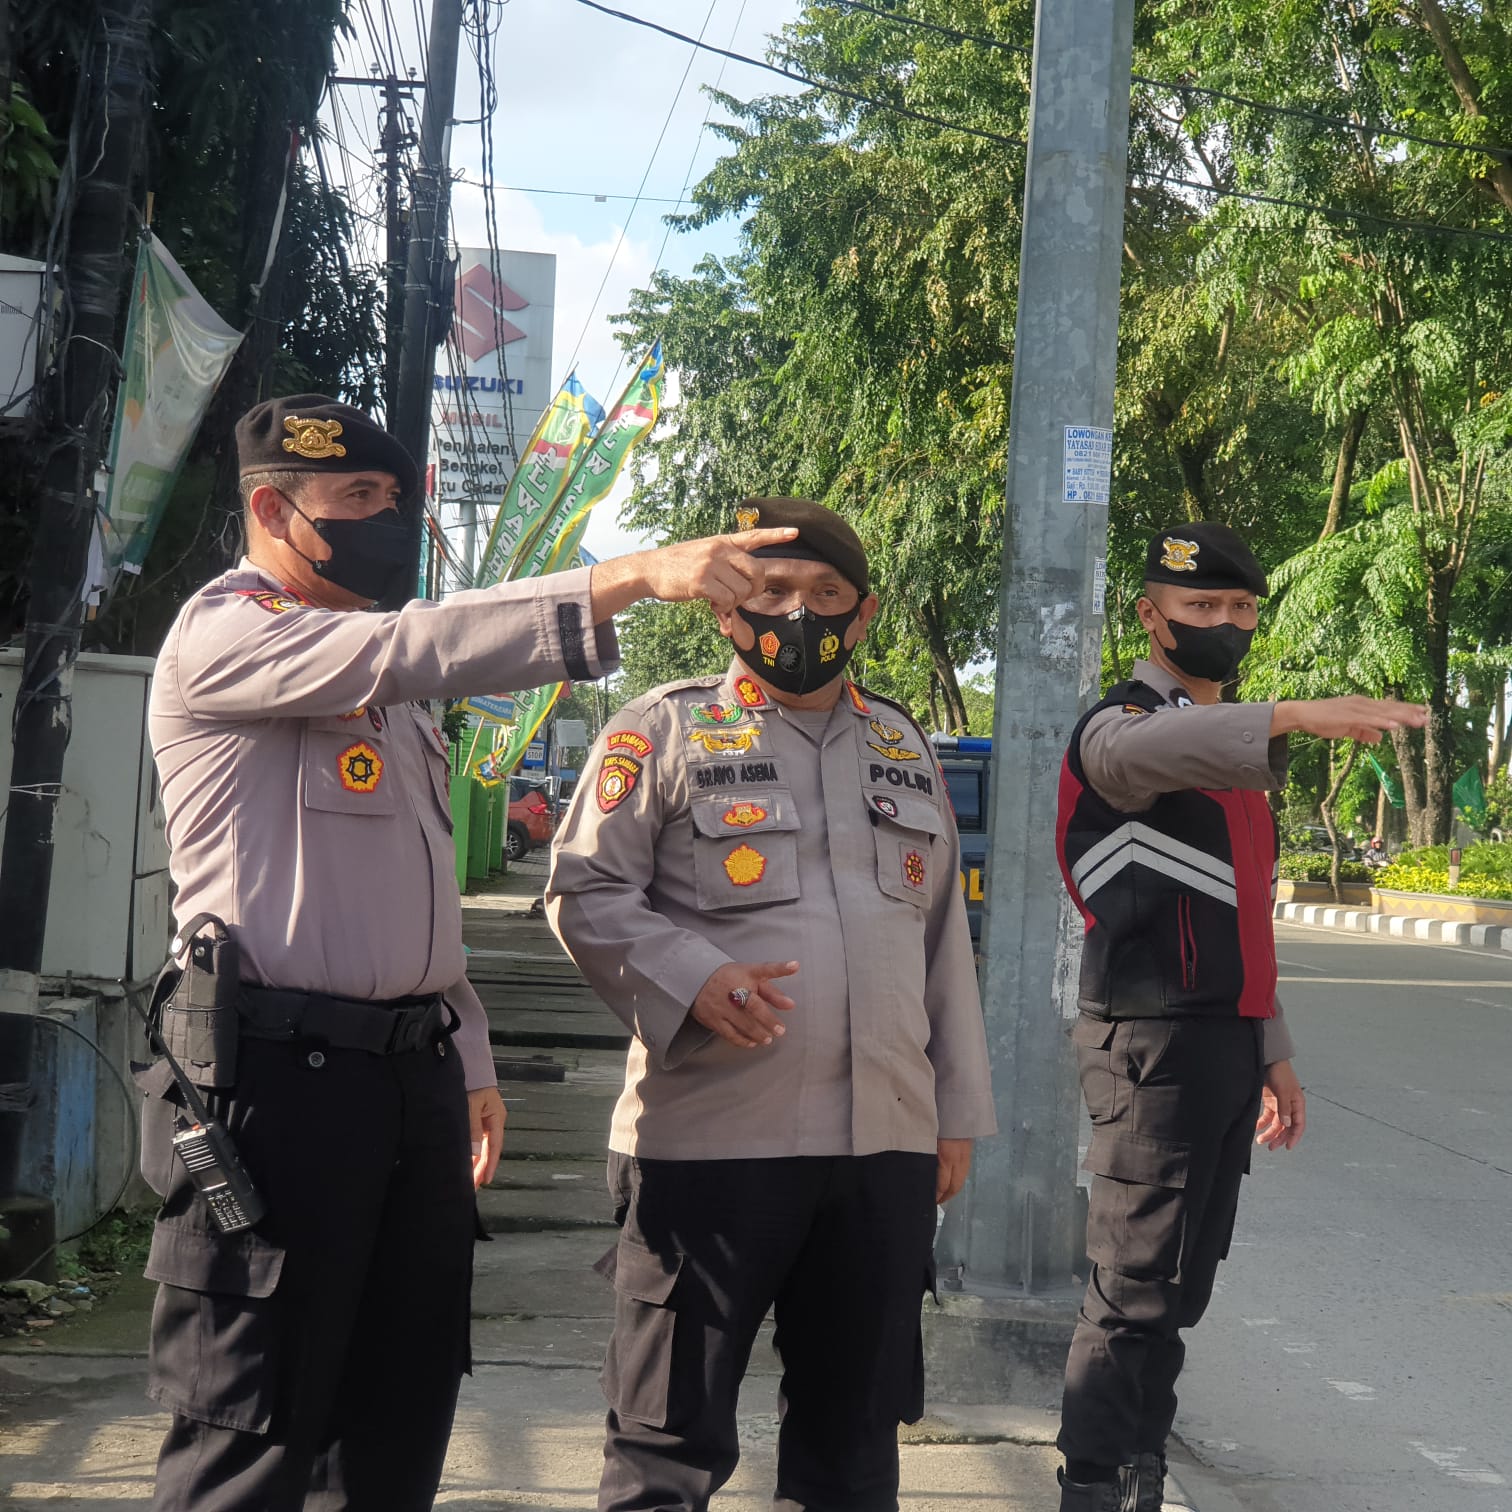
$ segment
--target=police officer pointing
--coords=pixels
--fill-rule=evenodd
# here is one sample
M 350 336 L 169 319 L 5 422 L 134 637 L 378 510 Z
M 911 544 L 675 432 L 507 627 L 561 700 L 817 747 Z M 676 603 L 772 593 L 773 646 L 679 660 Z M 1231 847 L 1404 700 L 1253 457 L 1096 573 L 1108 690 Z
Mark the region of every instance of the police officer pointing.
M 482 1006 L 465 978 L 449 806 L 447 747 L 422 699 L 599 676 L 618 665 L 611 615 L 642 596 L 732 604 L 760 586 L 765 570 L 747 551 L 790 534 L 770 531 L 700 542 L 380 613 L 360 613 L 392 587 L 408 556 L 396 506 L 416 495 L 416 466 L 402 447 L 361 412 L 316 394 L 259 404 L 236 428 L 248 556 L 186 603 L 164 643 L 153 685 L 149 727 L 163 792 L 180 928 L 204 911 L 224 921 L 235 953 L 233 1065 L 204 1072 L 210 1111 L 224 1123 L 268 1210 L 253 1228 L 221 1232 L 170 1145 L 186 1109 L 162 1060 L 145 1074 L 144 1169 L 163 1199 L 146 1273 L 160 1284 L 152 1328 L 149 1392 L 174 1415 L 160 1457 L 154 1506 L 178 1512 L 315 1508 L 407 1512 L 433 1504 L 468 1346 L 474 1185 L 492 1176 L 504 1125 Z
M 1242 539 L 1223 524 L 1199 523 L 1161 532 L 1150 545 L 1138 613 L 1150 637 L 1149 654 L 1076 725 L 1065 759 L 1059 813 L 1060 861 L 1067 885 L 1087 924 L 1074 1043 L 1093 1132 L 1085 1167 L 1093 1173 L 1086 1243 L 1092 1270 L 1067 1363 L 1062 1422 L 1062 1512 L 1159 1512 L 1184 1347 L 1179 1331 L 1200 1321 L 1231 1237 L 1251 1143 L 1293 1149 L 1305 1130 L 1305 1100 L 1291 1064 L 1292 1044 L 1277 1001 L 1272 909 L 1277 857 L 1276 828 L 1263 792 L 1284 784 L 1290 732 L 1377 742 L 1384 731 L 1427 723 L 1422 707 L 1360 697 L 1267 704 L 1221 703 L 1253 636 L 1266 576 Z

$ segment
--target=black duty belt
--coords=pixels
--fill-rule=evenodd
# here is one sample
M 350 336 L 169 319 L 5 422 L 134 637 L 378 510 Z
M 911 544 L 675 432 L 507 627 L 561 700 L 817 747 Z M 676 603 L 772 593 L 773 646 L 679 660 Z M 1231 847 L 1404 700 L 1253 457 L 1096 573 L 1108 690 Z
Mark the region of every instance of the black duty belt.
M 243 983 L 237 1004 L 244 1037 L 273 1040 L 316 1040 L 332 1048 L 359 1049 L 375 1055 L 395 1055 L 424 1048 L 453 1033 L 459 1021 L 439 995 L 383 1001 L 355 1000 L 314 993 L 256 987 Z

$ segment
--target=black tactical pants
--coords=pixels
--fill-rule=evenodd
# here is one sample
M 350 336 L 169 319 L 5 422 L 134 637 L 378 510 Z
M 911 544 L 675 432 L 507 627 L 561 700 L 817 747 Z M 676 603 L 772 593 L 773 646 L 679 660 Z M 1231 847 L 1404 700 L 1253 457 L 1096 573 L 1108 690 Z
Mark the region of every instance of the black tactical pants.
M 783 1366 L 776 1508 L 836 1512 L 892 1512 L 898 1501 L 897 1425 L 921 1416 L 923 1401 L 920 1301 L 932 1282 L 936 1157 L 894 1152 L 861 1157 L 664 1161 L 610 1155 L 610 1184 L 624 1229 L 615 1255 L 616 1319 L 602 1380 L 610 1408 L 599 1505 L 603 1512 L 703 1510 L 737 1465 L 736 1402 L 753 1343 L 769 1307 L 775 1310 L 776 1344 Z
M 1110 1468 L 1129 1463 L 1141 1452 L 1162 1452 L 1176 1412 L 1175 1384 L 1186 1352 L 1178 1331 L 1196 1325 L 1209 1303 L 1218 1264 L 1228 1254 L 1242 1178 L 1248 1170 L 1263 1077 L 1261 1024 L 1237 1018 L 1136 1020 L 1112 1024 L 1084 1016 L 1074 1028 L 1082 1089 L 1094 1126 L 1085 1167 L 1093 1173 L 1087 1235 L 1091 1274 L 1068 1358 L 1059 1446 L 1068 1459 Z
M 161 1512 L 337 1512 L 420 1512 L 431 1507 L 439 1481 L 461 1376 L 469 1365 L 470 1280 L 475 1224 L 466 1097 L 460 1058 L 445 1042 L 396 1055 L 243 1039 L 234 1095 L 215 1100 L 270 1211 L 255 1229 L 228 1238 L 218 1235 L 168 1145 L 175 1106 L 168 1088 L 144 1112 L 144 1171 L 164 1197 L 146 1275 L 161 1283 L 152 1323 L 149 1393 L 174 1414 L 159 1460 L 154 1508 Z

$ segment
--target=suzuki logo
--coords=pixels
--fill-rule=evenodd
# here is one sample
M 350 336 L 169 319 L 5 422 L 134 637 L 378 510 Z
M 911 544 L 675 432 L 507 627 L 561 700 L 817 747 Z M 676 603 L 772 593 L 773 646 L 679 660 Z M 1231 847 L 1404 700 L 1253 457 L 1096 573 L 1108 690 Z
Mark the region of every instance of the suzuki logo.
M 528 307 L 528 302 L 501 280 L 495 280 L 486 264 L 481 263 L 474 266 L 457 281 L 454 332 L 467 359 L 475 362 L 495 350 L 501 344 L 505 345 L 525 338 L 526 333 L 497 311 L 515 312 Z

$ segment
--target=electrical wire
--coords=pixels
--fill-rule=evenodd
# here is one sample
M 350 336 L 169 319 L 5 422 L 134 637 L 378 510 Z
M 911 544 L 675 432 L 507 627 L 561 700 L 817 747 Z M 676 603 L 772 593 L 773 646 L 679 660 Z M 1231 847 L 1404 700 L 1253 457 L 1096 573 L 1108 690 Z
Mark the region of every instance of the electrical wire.
M 967 125 L 854 91 L 775 64 L 703 42 L 644 18 L 614 9 L 595 0 L 575 0 L 581 5 L 604 14 L 659 33 L 673 39 L 803 84 L 817 91 L 879 108 L 900 116 L 997 143 L 1025 148 L 1026 141 L 1003 134 Z
M 1489 241 L 1512 241 L 1512 233 L 1477 227 L 1463 227 L 1399 217 L 1383 216 L 1375 213 L 1198 182 L 1173 175 L 1144 174 L 1151 182 L 1162 182 L 1222 198 L 1232 198 L 1315 213 L 1328 218 L 1382 225 L 1390 229 L 1419 231 L 1442 236 L 1456 236 Z M 1020 139 L 931 116 L 875 98 L 859 95 L 731 51 L 731 59 L 800 79 L 820 91 L 837 92 L 883 109 L 1006 145 L 1020 148 L 1027 145 Z M 666 34 L 681 42 L 695 43 L 693 39 L 652 22 L 612 9 L 593 0 L 576 0 L 579 4 L 640 26 Z M 726 50 L 694 43 L 706 50 L 724 54 Z
M 1459 142 L 1423 134 L 1385 122 L 1353 120 L 1314 108 L 1266 102 L 1180 80 L 1168 80 L 1132 73 L 1132 82 L 1182 95 L 1197 95 L 1288 118 L 1313 121 L 1357 135 L 1379 136 L 1447 150 L 1481 154 L 1512 165 L 1512 147 Z M 954 40 L 1032 57 L 1033 47 L 982 33 L 975 33 L 880 8 L 860 0 L 828 0 L 832 4 L 871 15 L 897 25 L 929 31 Z
M 698 38 L 680 38 L 691 45 L 692 49 L 647 162 L 636 196 L 627 214 L 567 366 L 568 374 L 575 370 L 578 356 L 598 308 L 619 253 L 625 241 L 641 195 L 652 171 L 699 49 L 703 45 L 702 39 L 720 0 L 710 0 Z M 605 9 L 595 5 L 594 9 Z

